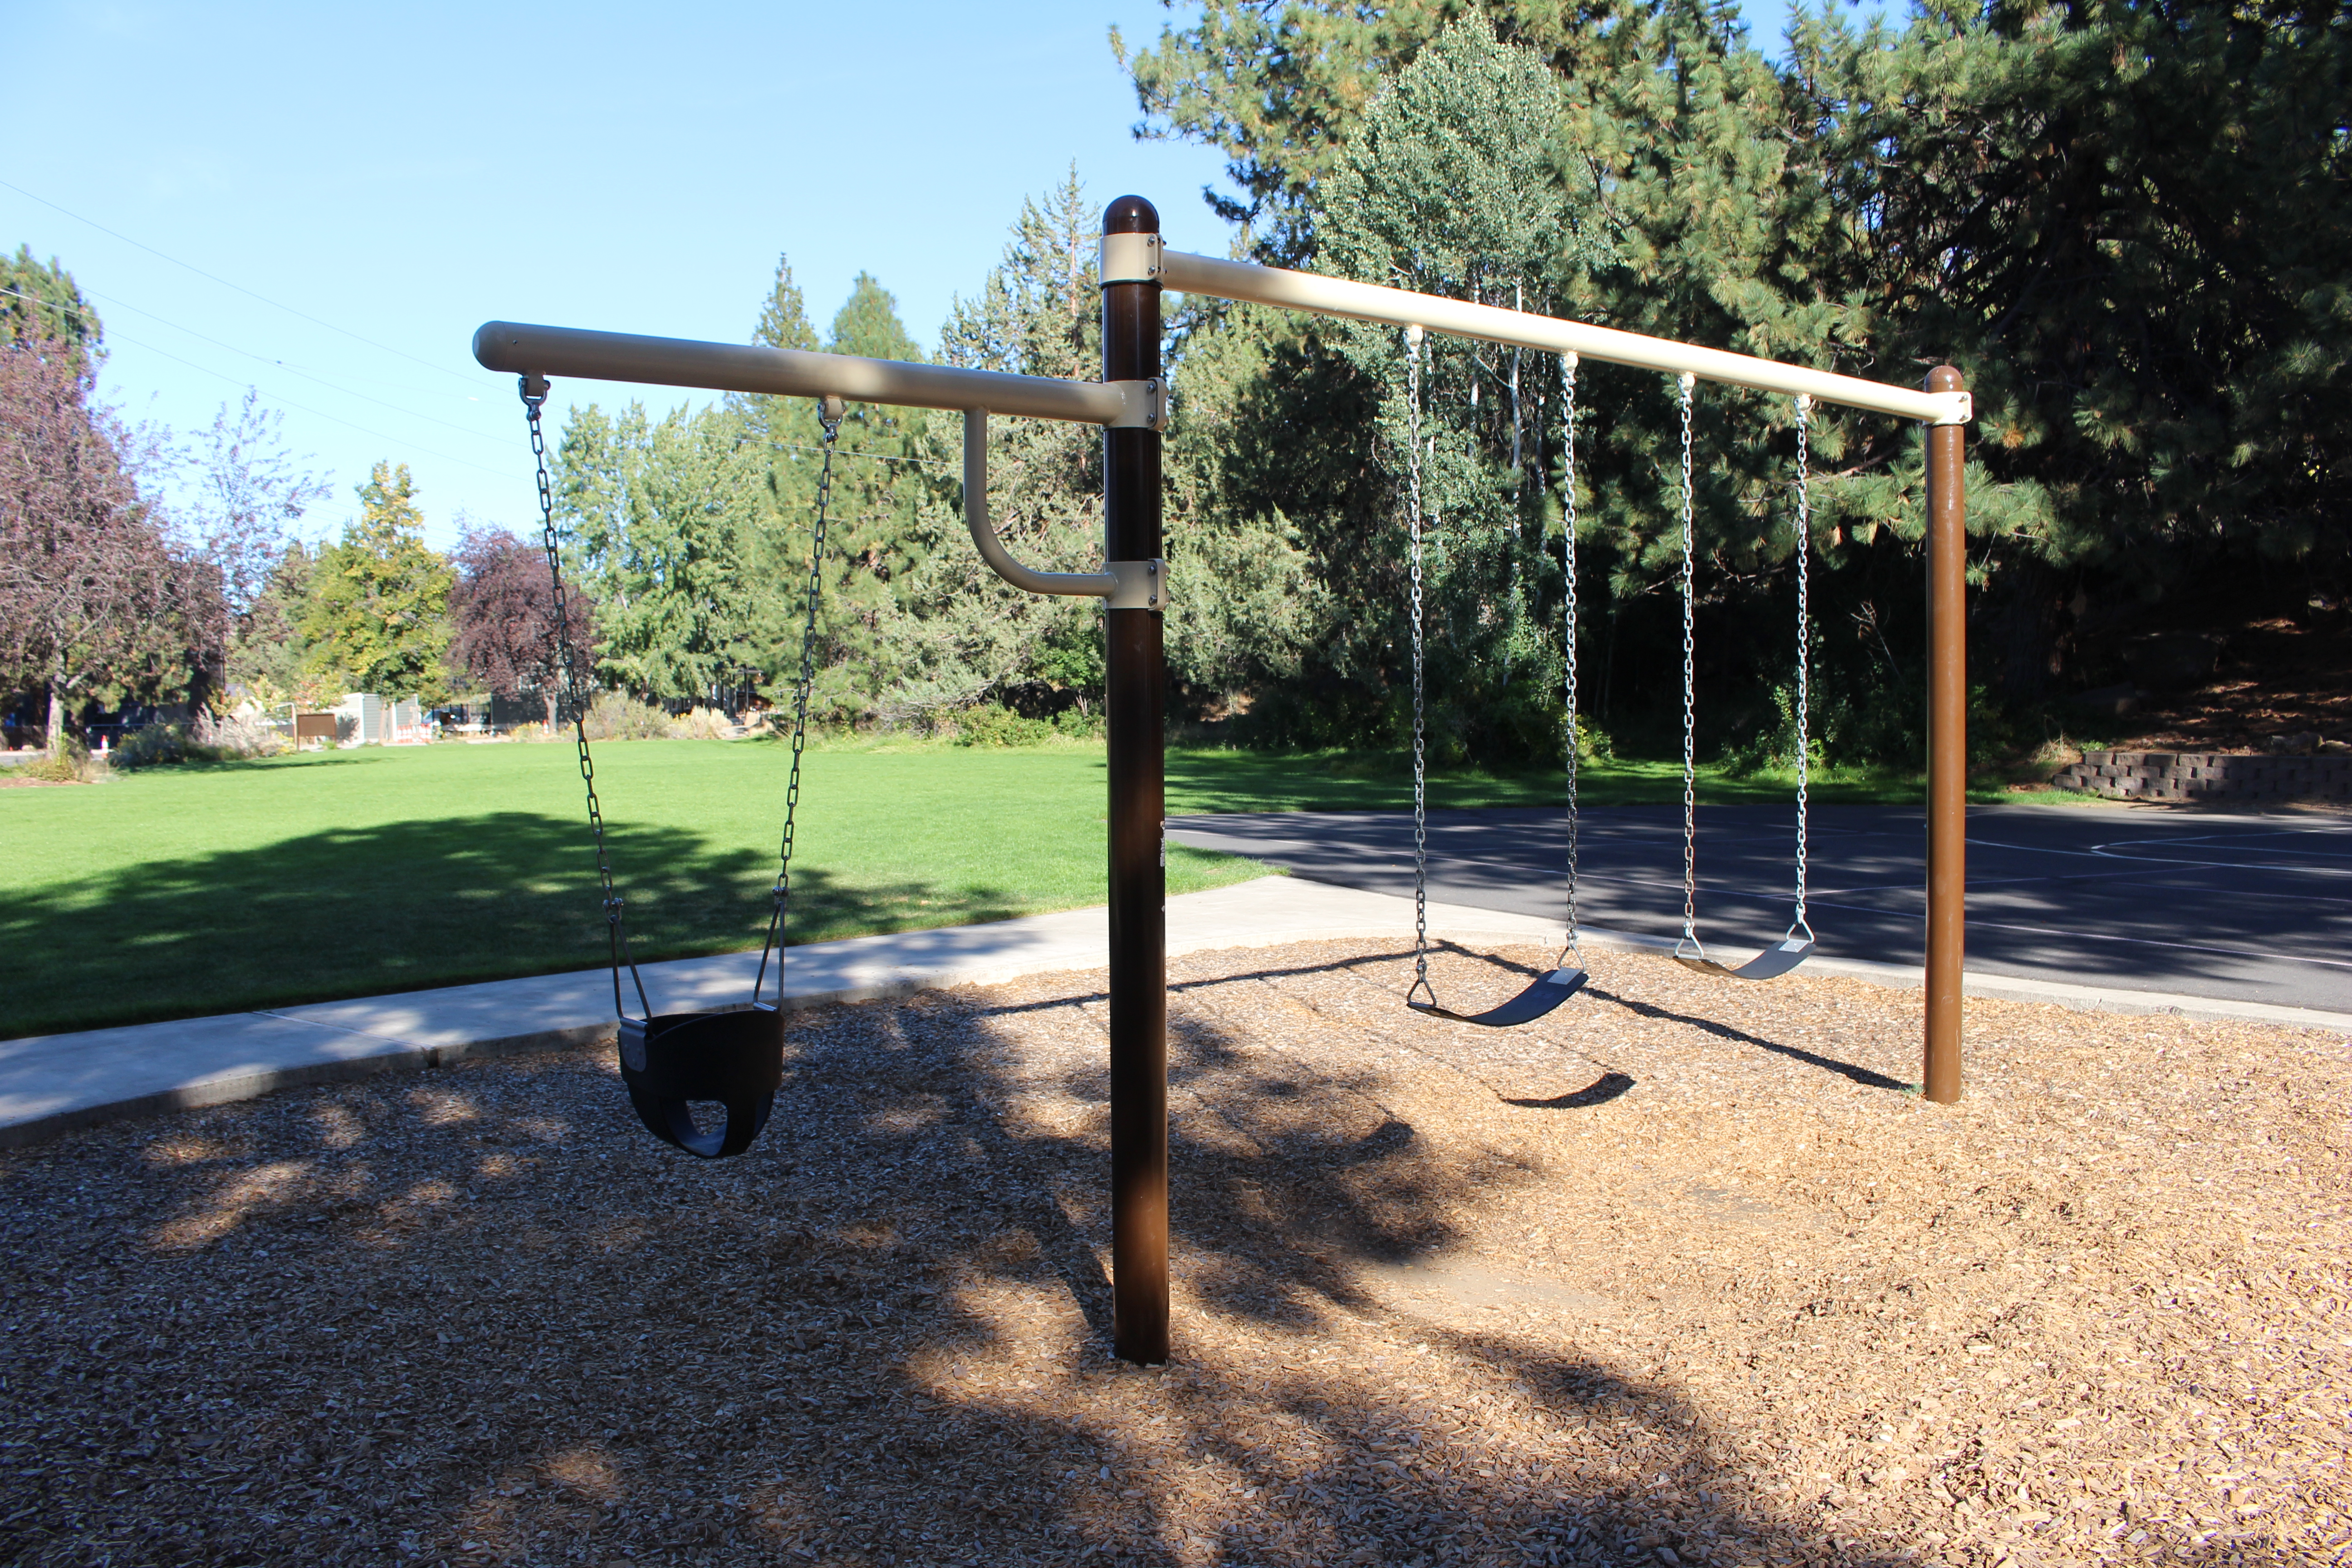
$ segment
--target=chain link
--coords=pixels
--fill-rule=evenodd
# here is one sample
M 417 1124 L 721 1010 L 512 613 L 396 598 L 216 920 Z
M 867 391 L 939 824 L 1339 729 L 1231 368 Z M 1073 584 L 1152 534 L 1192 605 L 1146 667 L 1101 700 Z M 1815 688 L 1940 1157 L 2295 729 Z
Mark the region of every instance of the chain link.
M 772 889 L 772 912 L 753 992 L 755 1005 L 760 999 L 770 950 L 776 952 L 779 973 L 778 1005 L 782 998 L 782 952 L 791 893 L 789 868 L 795 838 L 797 802 L 800 795 L 808 706 L 814 677 L 814 659 L 828 517 L 832 470 L 842 415 L 840 401 L 828 396 L 820 402 L 820 422 L 824 433 L 823 459 L 819 478 L 799 676 L 795 689 L 785 816 L 781 840 L 779 870 Z
M 526 409 L 542 521 L 542 542 L 550 570 L 556 638 L 563 685 L 560 700 L 570 706 L 608 930 L 616 1013 L 625 1016 L 619 977 L 622 964 L 627 964 L 645 1016 L 652 1016 L 641 976 L 630 952 L 624 921 L 624 900 L 616 893 L 584 721 L 587 705 L 576 649 L 569 630 L 568 600 L 561 565 L 551 480 L 542 426 L 542 409 L 549 385 L 544 377 L 524 375 L 518 384 Z
M 1568 819 L 1566 941 L 1557 967 L 1565 967 L 1569 955 L 1575 954 L 1579 969 L 1582 967 L 1578 940 L 1579 812 L 1579 772 L 1580 758 L 1577 637 L 1579 626 L 1575 420 L 1579 356 L 1571 352 L 1562 355 L 1564 465 L 1564 691 L 1566 720 L 1566 787 Z
M 1423 593 L 1423 507 L 1420 441 L 1422 328 L 1407 328 L 1409 500 L 1410 559 L 1410 609 L 1412 648 L 1413 790 L 1415 878 L 1415 979 L 1407 1000 L 1417 992 L 1427 994 L 1433 1006 L 1436 1001 L 1427 978 L 1425 751 Z
M 1809 939 L 1811 935 L 1807 921 L 1807 834 L 1809 783 L 1809 558 L 1810 554 L 1809 426 L 1811 399 L 1800 394 L 1795 400 L 1797 439 L 1797 689 L 1795 710 L 1797 750 L 1797 795 L 1795 921 L 1790 932 L 1803 927 Z
M 1695 931 L 1695 667 L 1694 646 L 1695 569 L 1693 436 L 1694 376 L 1686 373 L 1679 377 L 1681 435 L 1682 611 L 1685 851 L 1685 918 L 1681 942 L 1703 952 Z

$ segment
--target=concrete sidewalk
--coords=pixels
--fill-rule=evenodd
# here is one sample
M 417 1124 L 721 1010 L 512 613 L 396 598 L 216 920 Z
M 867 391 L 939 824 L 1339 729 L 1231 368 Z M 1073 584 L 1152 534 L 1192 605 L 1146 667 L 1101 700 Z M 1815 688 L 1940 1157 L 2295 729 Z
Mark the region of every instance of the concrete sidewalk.
M 610 977 L 603 969 L 205 1018 L 0 1041 L 0 1147 L 21 1146 L 101 1121 L 247 1099 L 286 1087 L 437 1066 L 468 1056 L 600 1043 L 614 1034 Z M 993 984 L 1027 974 L 1102 968 L 1107 963 L 1106 913 L 1099 907 L 987 924 L 859 938 L 790 949 L 784 1004 L 792 1009 L 960 984 Z M 1169 953 L 1383 937 L 1409 952 L 1412 927 L 1412 900 L 1287 877 L 1273 877 L 1167 900 Z M 2126 1012 L 2164 1012 L 2352 1031 L 2352 1015 L 1990 976 L 1969 979 L 1968 994 Z M 759 954 L 740 953 L 644 965 L 648 991 L 664 1012 L 723 1007 L 746 1000 Z M 1432 902 L 1431 935 L 1467 946 L 1558 944 L 1559 920 Z M 1902 988 L 1921 984 L 1917 968 L 1815 958 L 1801 973 L 1846 974 Z M 1585 929 L 1588 945 L 1670 949 L 1671 940 Z
M 615 1033 L 610 975 L 601 969 L 256 1012 L 0 1041 L 0 1147 L 18 1146 L 97 1121 L 244 1099 L 289 1086 L 438 1066 L 461 1057 L 604 1042 Z M 1106 913 L 1098 907 L 992 923 L 859 938 L 790 949 L 784 1005 L 797 1008 L 960 984 L 992 984 L 1031 973 L 1103 968 L 1108 960 Z M 1302 879 L 1273 877 L 1167 900 L 1169 952 L 1390 935 L 1410 946 L 1412 902 Z M 751 952 L 646 964 L 642 969 L 653 1003 L 663 1012 L 726 1007 L 747 1000 L 760 955 Z M 1557 942 L 1561 923 L 1507 912 L 1432 904 L 1432 933 L 1464 942 Z

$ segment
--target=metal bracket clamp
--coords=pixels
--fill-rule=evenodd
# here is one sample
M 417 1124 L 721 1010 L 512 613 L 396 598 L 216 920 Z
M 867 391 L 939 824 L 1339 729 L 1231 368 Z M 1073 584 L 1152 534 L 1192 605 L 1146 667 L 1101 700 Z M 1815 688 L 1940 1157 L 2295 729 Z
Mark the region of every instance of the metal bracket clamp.
M 1117 584 L 1107 597 L 1108 609 L 1138 609 L 1163 612 L 1168 597 L 1166 590 L 1167 568 L 1163 559 L 1106 562 L 1105 568 Z
M 1168 384 L 1164 377 L 1140 380 L 1117 381 L 1101 384 L 1118 391 L 1126 402 L 1121 413 L 1108 423 L 1108 428 L 1143 428 L 1164 432 L 1170 426 Z
M 1099 257 L 1099 282 L 1105 285 L 1122 282 L 1162 282 L 1164 269 L 1165 239 L 1159 234 L 1120 233 L 1102 235 Z
M 1963 426 L 1972 423 L 1974 416 L 1972 393 L 1962 391 L 1948 395 L 1953 401 L 1952 411 L 1926 422 L 1931 426 Z

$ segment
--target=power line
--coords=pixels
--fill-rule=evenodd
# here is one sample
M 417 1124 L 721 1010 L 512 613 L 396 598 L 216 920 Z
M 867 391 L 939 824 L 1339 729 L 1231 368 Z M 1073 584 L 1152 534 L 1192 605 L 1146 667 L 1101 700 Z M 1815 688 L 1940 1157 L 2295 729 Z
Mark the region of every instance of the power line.
M 496 439 L 482 432 L 415 411 L 351 389 L 278 360 L 270 359 L 191 329 L 115 297 L 93 289 L 82 291 L 168 327 L 262 364 L 269 365 L 348 396 L 480 439 Z M 8 294 L 71 315 L 84 314 L 66 306 L 58 305 L 16 289 L 0 289 L 0 294 Z
M 116 297 L 93 289 L 79 290 L 92 298 L 103 300 L 231 353 L 296 375 L 321 386 L 400 414 L 478 438 L 495 441 L 497 437 L 362 394 L 279 361 L 262 356 L 181 324 Z M 952 470 L 959 466 L 955 461 L 851 450 L 837 450 L 837 456 L 848 458 Z M 113 337 L 235 384 L 249 384 L 136 339 L 131 339 L 117 331 Z M 396 443 L 401 438 L 346 421 L 273 395 L 263 395 L 289 407 Z M 67 315 L 88 318 L 87 312 L 14 289 L 0 288 L 0 295 L 11 296 Z M 754 443 L 769 450 L 821 453 L 824 447 L 811 444 L 772 441 Z M 489 473 L 504 472 L 420 447 L 415 449 Z
M 273 394 L 259 394 L 267 399 L 289 409 L 326 420 L 386 442 L 500 478 L 513 478 L 510 473 L 421 446 L 401 437 L 349 421 Z M 249 383 L 186 359 L 153 345 L 117 332 L 114 337 L 229 384 L 259 391 Z
M 0 188 L 5 188 L 83 224 L 212 281 L 288 313 L 384 352 L 415 363 L 473 385 L 471 379 L 443 365 L 416 356 L 287 305 L 165 253 L 4 180 L 0 180 Z
M 351 422 L 284 398 L 275 394 L 260 394 L 264 396 L 289 408 L 332 422 L 397 446 L 405 445 L 421 453 L 475 468 L 478 471 L 508 477 L 504 470 L 495 469 L 475 462 L 419 446 L 412 441 Z M 170 353 L 155 345 L 128 337 L 118 331 L 110 335 L 120 341 L 132 344 L 200 372 L 236 385 L 247 386 L 258 393 L 257 387 L 252 387 L 252 384 Z M 86 313 L 50 301 L 39 300 L 36 297 L 13 289 L 0 288 L 0 293 L 24 299 L 69 315 L 82 316 Z M 478 432 L 467 431 L 460 427 L 447 425 L 446 421 L 432 420 L 431 422 L 446 426 L 462 433 L 478 436 L 485 439 L 493 439 Z M 410 412 L 390 405 L 381 404 L 379 400 L 365 398 L 363 395 L 351 394 L 349 395 L 361 396 L 366 401 L 375 402 L 392 411 L 405 414 Z M 320 384 L 330 386 L 331 390 L 344 390 L 321 381 Z M 427 418 L 431 416 L 410 415 L 414 417 Z M 217 341 L 207 338 L 204 341 L 217 342 Z M 191 333 L 197 336 L 204 337 L 199 333 Z M 226 344 L 219 344 L 224 347 L 231 347 Z M 135 310 L 136 307 L 126 307 Z M 149 314 L 142 310 L 140 314 Z M 314 381 L 319 378 L 309 377 Z M 167 326 L 173 323 L 164 322 Z M 182 328 L 176 330 L 188 331 Z
M 346 329 L 272 300 L 257 292 L 181 260 L 73 212 L 5 180 L 0 180 L 0 188 L 5 188 L 91 227 L 206 279 L 299 318 L 383 351 L 404 358 L 457 380 L 470 387 L 479 384 L 465 374 L 450 370 L 446 366 L 418 357 L 350 331 Z M 261 363 L 276 364 L 298 375 L 301 375 L 331 389 L 346 392 L 350 395 L 358 396 L 396 412 L 410 413 L 413 417 L 431 419 L 432 416 L 414 414 L 361 394 L 353 393 L 317 377 L 286 365 L 282 362 L 268 360 L 228 344 L 219 342 L 190 329 L 181 327 L 152 313 L 118 300 L 114 302 L 164 324 L 213 342 Z M 845 456 L 863 457 L 872 460 L 889 462 L 904 462 L 930 467 L 953 467 L 953 464 L 931 459 L 906 458 L 891 458 L 877 454 L 856 453 L 844 453 Z M 815 447 L 780 443 L 768 443 L 769 446 L 782 449 L 817 451 L 822 449 Z M 480 436 L 478 432 L 450 425 L 446 421 L 431 420 L 454 429 L 459 429 L 467 434 Z M 93 289 L 86 291 L 95 297 L 104 299 L 111 298 Z M 365 427 L 352 426 L 350 427 L 362 429 Z M 126 339 L 123 341 L 135 342 L 138 341 Z M 370 434 L 381 434 L 370 430 Z M 346 421 L 336 422 L 349 425 Z M 158 349 L 152 352 L 163 353 Z M 191 362 L 179 361 L 184 364 Z M 205 367 L 194 366 L 199 370 Z M 289 406 L 301 406 L 289 404 Z

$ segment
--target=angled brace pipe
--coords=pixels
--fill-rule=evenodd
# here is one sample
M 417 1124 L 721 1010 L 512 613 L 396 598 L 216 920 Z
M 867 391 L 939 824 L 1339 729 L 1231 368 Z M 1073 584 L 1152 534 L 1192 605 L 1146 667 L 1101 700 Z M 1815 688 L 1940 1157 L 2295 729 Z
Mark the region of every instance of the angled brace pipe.
M 1165 605 L 1165 563 L 1160 560 L 1107 563 L 1102 572 L 1072 574 L 1040 572 L 1023 563 L 1011 555 L 994 531 L 988 514 L 987 471 L 988 409 L 974 408 L 964 411 L 963 459 L 964 511 L 971 536 L 982 559 L 1003 580 L 1027 592 L 1048 595 L 1103 597 L 1113 609 L 1133 608 L 1160 611 Z

